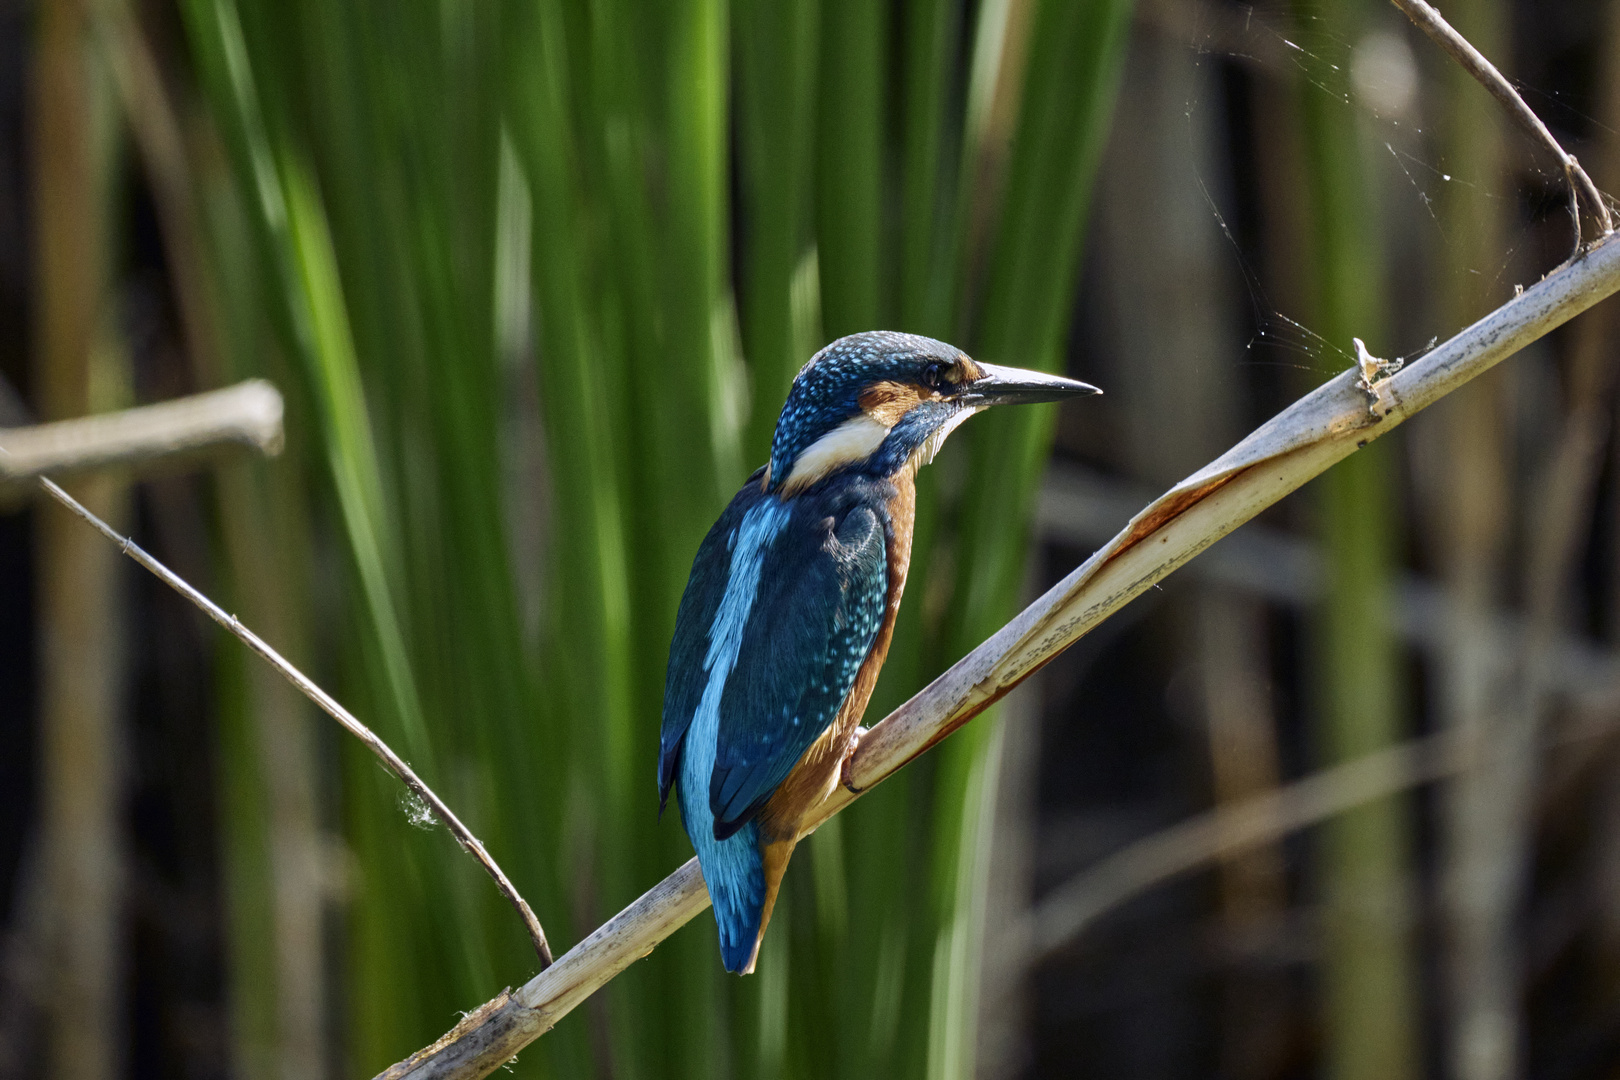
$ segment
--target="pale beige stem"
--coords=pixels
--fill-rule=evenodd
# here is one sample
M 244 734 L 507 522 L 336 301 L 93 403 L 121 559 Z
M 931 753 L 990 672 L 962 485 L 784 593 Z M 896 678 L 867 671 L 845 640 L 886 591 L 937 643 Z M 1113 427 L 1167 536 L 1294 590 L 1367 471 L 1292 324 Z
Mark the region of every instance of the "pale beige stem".
M 367 746 L 447 828 L 459 844 L 478 861 L 522 919 L 544 971 L 553 959 L 546 937 L 534 913 L 484 847 L 451 810 L 383 740 L 246 626 L 142 549 L 129 538 L 121 535 L 48 478 L 39 478 L 46 491 L 120 547 L 121 551 L 177 592 L 242 641 L 351 734 Z
M 112 465 L 131 465 L 206 451 L 224 444 L 242 445 L 273 455 L 282 446 L 282 395 L 269 383 L 255 379 L 222 389 L 135 408 L 24 427 L 0 429 L 0 488 L 22 485 L 41 474 L 64 475 L 102 469 Z

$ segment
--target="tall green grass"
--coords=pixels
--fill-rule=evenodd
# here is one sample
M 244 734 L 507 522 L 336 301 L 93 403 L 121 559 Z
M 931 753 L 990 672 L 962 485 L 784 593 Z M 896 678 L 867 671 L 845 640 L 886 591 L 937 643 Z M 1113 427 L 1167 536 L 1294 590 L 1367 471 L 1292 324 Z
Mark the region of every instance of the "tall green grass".
M 948 2 L 527 0 L 405 5 L 389 0 L 182 0 L 198 85 L 228 156 L 240 237 L 216 227 L 215 241 L 257 287 L 257 319 L 276 330 L 257 364 L 285 363 L 317 508 L 312 544 L 342 553 L 327 575 L 324 676 L 440 789 L 502 862 L 562 949 L 690 855 L 674 814 L 657 821 L 653 771 L 667 642 L 691 557 L 704 531 L 764 451 L 788 380 L 812 350 L 838 334 L 885 326 L 941 335 L 994 362 L 1060 366 L 1090 187 L 1107 128 L 1130 8 L 1126 0 Z M 523 1056 L 520 1074 L 645 1076 L 960 1076 L 972 1072 L 977 833 L 993 774 L 981 725 L 879 789 L 800 850 L 756 978 L 722 978 L 711 921 L 700 919 Z M 532 971 L 534 960 L 511 913 L 447 837 L 410 827 L 393 783 L 352 747 L 342 752 L 342 822 L 355 869 L 342 963 L 349 1072 L 374 1071 L 434 1038 L 467 1009 Z M 1052 430 L 1047 409 L 977 420 L 924 477 L 911 595 L 871 716 L 897 704 L 1014 609 L 1026 539 L 1019 527 Z M 525 484 L 513 458 L 529 425 L 543 433 L 544 481 Z M 517 596 L 539 560 L 538 625 L 528 625 Z M 512 530 L 528 518 L 545 523 L 538 544 Z

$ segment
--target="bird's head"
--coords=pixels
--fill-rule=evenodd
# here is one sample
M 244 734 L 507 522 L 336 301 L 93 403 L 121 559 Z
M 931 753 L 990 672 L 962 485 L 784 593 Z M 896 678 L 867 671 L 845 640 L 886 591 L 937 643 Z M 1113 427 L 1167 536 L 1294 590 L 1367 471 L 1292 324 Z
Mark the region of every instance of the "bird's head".
M 765 488 L 789 497 L 838 471 L 855 470 L 885 476 L 928 463 L 954 428 L 972 414 L 997 404 L 1049 402 L 1102 392 L 1089 384 L 1039 372 L 976 362 L 955 347 L 934 339 L 896 332 L 868 332 L 844 337 L 823 348 L 796 375 L 775 429 L 770 462 L 763 481 Z

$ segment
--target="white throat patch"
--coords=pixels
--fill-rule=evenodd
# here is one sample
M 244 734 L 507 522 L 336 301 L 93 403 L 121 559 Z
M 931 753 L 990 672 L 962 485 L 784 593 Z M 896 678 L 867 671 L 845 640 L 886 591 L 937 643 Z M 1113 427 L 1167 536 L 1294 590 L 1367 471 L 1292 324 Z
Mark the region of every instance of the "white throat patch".
M 783 496 L 789 496 L 811 485 L 844 465 L 864 460 L 877 450 L 889 433 L 891 429 L 865 413 L 847 420 L 815 441 L 798 456 L 783 486 Z

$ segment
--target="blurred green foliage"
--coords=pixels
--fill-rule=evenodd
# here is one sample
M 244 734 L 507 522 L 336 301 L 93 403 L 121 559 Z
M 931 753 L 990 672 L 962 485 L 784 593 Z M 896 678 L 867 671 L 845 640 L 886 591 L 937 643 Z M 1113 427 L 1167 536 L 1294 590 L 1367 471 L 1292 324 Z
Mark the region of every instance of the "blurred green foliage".
M 1325 825 L 1316 883 L 1322 894 L 1324 1074 L 1337 1080 L 1406 1080 L 1423 1074 L 1415 1004 L 1419 974 L 1412 939 L 1413 916 L 1407 882 L 1412 871 L 1411 798 L 1395 796 L 1356 808 Z M 1402 661 L 1382 595 L 1399 561 L 1400 502 L 1394 445 L 1379 441 L 1346 459 L 1315 483 L 1328 590 L 1315 621 L 1314 683 L 1321 716 L 1318 751 L 1324 765 L 1342 763 L 1400 742 L 1408 724 L 1401 695 Z M 1309 83 L 1298 94 L 1311 234 L 1311 317 L 1325 341 L 1348 342 L 1358 333 L 1372 341 L 1393 335 L 1384 289 L 1392 262 L 1380 234 L 1369 125 L 1353 106 L 1349 72 L 1312 57 Z M 1301 24 L 1315 17 L 1362 32 L 1387 10 L 1365 0 L 1298 0 L 1294 13 Z
M 696 543 L 748 471 L 761 461 L 790 377 L 814 349 L 844 332 L 891 327 L 944 336 L 988 361 L 1061 367 L 1088 197 L 1106 133 L 1129 19 L 1129 0 L 673 1 L 182 0 L 201 93 L 228 163 L 204 177 L 222 332 L 234 373 L 269 371 L 289 392 L 299 483 L 278 487 L 287 506 L 310 505 L 317 671 L 457 808 L 531 901 L 559 951 L 691 855 L 676 821 L 657 821 L 654 769 L 667 642 Z M 724 977 L 710 919 L 698 920 L 530 1050 L 516 1067 L 523 1076 L 954 1076 L 972 1073 L 977 823 L 994 781 L 981 722 L 867 797 L 800 849 L 755 979 Z M 411 829 L 395 784 L 356 747 L 343 746 L 341 817 L 356 872 L 345 928 L 343 1039 L 350 1073 L 371 1073 L 414 1050 L 535 965 L 517 919 L 448 838 Z M 911 594 L 869 721 L 898 703 L 1011 614 L 1022 574 L 1024 514 L 1052 431 L 1050 409 L 977 419 L 923 478 Z M 249 935 L 264 907 L 246 875 L 234 893 L 233 933 Z M 264 961 L 238 970 L 238 996 L 269 995 Z

